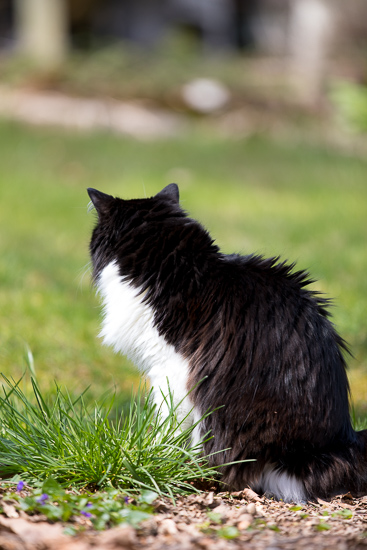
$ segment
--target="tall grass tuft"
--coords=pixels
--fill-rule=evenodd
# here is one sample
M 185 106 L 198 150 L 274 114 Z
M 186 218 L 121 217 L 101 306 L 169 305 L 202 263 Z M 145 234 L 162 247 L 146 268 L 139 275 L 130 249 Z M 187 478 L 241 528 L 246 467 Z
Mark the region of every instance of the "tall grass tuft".
M 171 412 L 164 420 L 150 400 L 150 391 L 144 400 L 142 388 L 132 399 L 127 413 L 114 412 L 114 396 L 92 406 L 86 403 L 85 393 L 75 399 L 56 385 L 55 391 L 43 394 L 35 378 L 31 378 L 32 391 L 22 390 L 20 382 L 14 382 L 3 375 L 2 394 L 0 398 L 0 477 L 9 477 L 17 475 L 29 483 L 52 477 L 65 487 L 84 488 L 103 488 L 111 486 L 133 493 L 146 489 L 171 497 L 196 491 L 192 483 L 199 479 L 206 481 L 213 480 L 217 475 L 216 469 L 209 466 L 208 457 L 201 457 L 200 446 L 189 447 L 190 436 L 195 425 L 185 430 L 178 420 L 171 396 L 165 398 Z

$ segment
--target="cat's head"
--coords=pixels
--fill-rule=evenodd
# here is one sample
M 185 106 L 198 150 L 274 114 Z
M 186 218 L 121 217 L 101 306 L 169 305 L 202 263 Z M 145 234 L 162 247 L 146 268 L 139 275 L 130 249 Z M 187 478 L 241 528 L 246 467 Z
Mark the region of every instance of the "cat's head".
M 151 198 L 125 200 L 111 196 L 91 188 L 87 190 L 97 214 L 97 223 L 93 231 L 90 246 L 90 250 L 93 266 L 93 275 L 95 280 L 104 267 L 112 261 L 118 261 L 122 272 L 127 275 L 134 275 L 133 271 L 144 259 L 146 260 L 163 247 L 172 234 L 172 229 L 183 223 L 188 219 L 179 204 L 179 193 L 178 186 L 172 183 Z

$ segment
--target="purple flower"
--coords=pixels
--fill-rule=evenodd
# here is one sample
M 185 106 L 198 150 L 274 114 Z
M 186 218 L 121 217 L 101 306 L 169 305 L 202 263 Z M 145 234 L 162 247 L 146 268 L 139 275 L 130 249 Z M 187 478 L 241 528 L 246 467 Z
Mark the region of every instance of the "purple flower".
M 89 512 L 83 510 L 82 512 L 81 510 L 81 514 L 87 518 L 93 517 L 91 516 L 93 515 Z
M 23 481 L 19 481 L 17 485 L 16 491 L 18 491 L 18 492 L 22 491 L 24 487 L 24 483 Z
M 86 506 L 88 508 L 92 507 L 94 505 L 91 503 L 87 503 Z
M 129 502 L 129 497 L 127 496 L 124 497 L 125 504 L 128 504 Z
M 49 497 L 48 494 L 45 493 L 41 495 L 36 501 L 38 503 L 42 505 L 47 501 Z

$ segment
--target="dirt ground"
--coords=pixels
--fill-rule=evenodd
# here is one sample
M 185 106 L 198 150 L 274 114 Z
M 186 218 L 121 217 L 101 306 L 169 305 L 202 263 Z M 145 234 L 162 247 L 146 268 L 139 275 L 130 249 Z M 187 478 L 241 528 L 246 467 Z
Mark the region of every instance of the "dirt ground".
M 367 548 L 367 496 L 356 500 L 349 495 L 341 495 L 327 502 L 321 501 L 297 506 L 274 501 L 258 495 L 249 489 L 235 493 L 224 493 L 206 492 L 177 499 L 175 506 L 169 499 L 159 499 L 154 502 L 155 514 L 136 529 L 126 524 L 101 532 L 94 531 L 88 519 L 82 520 L 86 531 L 74 537 L 63 533 L 64 527 L 61 523 L 54 524 L 48 523 L 43 516 L 28 516 L 22 512 L 18 513 L 12 505 L 1 502 L 4 512 L 0 517 L 0 550 L 89 550 L 94 549 L 111 550 L 115 549 L 138 550 L 169 550 L 204 549 L 218 550 L 231 549 L 288 550 L 309 548 L 339 550 Z

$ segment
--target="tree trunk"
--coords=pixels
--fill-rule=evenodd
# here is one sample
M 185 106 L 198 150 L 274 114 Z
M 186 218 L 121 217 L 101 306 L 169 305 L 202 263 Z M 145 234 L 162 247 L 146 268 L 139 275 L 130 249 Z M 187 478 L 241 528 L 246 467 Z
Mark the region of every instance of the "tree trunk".
M 21 52 L 30 58 L 36 65 L 45 70 L 55 70 L 65 61 L 68 50 L 67 21 L 67 4 L 65 0 L 15 0 L 16 14 L 16 24 L 19 48 Z
M 335 27 L 333 1 L 329 0 L 293 0 L 291 7 L 290 30 L 290 42 L 291 66 L 293 75 L 296 79 L 296 83 L 301 98 L 308 103 L 316 103 L 322 94 L 324 81 L 326 75 L 330 44 Z

